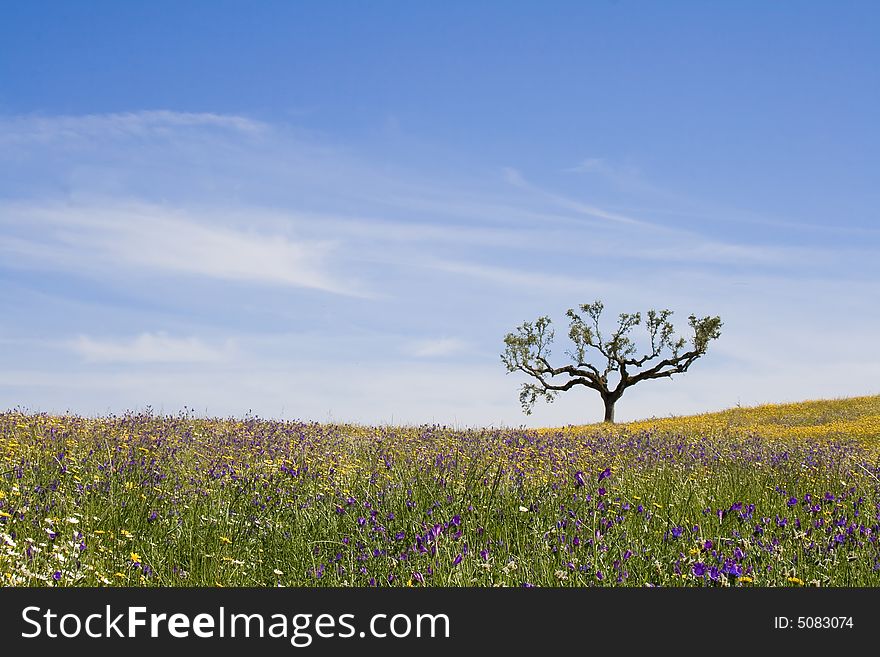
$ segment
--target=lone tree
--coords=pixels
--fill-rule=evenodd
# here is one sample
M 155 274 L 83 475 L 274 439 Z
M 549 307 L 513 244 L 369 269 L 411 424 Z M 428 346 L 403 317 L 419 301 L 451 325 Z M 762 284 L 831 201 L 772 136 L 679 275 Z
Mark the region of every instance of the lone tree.
M 554 334 L 549 317 L 540 317 L 534 323 L 526 322 L 504 338 L 505 349 L 501 357 L 509 372 L 522 371 L 536 381 L 523 384 L 519 398 L 524 412 L 530 414 L 538 396 L 551 403 L 559 392 L 581 385 L 598 391 L 604 403 L 605 411 L 604 422 L 613 422 L 615 405 L 626 389 L 645 380 L 662 378 L 686 372 L 692 363 L 707 352 L 709 341 L 719 338 L 722 322 L 718 316 L 699 319 L 691 314 L 688 320 L 694 334 L 689 341 L 674 335 L 674 329 L 669 319 L 672 314 L 670 310 L 648 310 L 645 324 L 650 340 L 650 353 L 635 358 L 637 347 L 630 334 L 642 321 L 641 313 L 623 313 L 619 315 L 617 328 L 606 340 L 600 332 L 599 319 L 604 307 L 601 301 L 579 306 L 581 315 L 571 308 L 566 313 L 570 320 L 569 336 L 575 348 L 566 353 L 574 363 L 553 368 L 548 361 Z M 589 361 L 591 356 L 603 364 L 596 366 Z

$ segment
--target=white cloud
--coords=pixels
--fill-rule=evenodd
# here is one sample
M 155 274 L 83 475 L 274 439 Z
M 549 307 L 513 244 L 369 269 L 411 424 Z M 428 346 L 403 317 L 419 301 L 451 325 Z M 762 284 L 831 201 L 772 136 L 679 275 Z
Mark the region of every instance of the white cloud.
M 194 113 L 163 110 L 68 116 L 44 116 L 34 115 L 0 118 L 0 143 L 68 141 L 95 138 L 102 140 L 124 137 L 167 136 L 172 129 L 200 127 L 217 128 L 255 135 L 267 131 L 268 125 L 245 117 L 207 113 Z
M 544 198 L 558 206 L 577 213 L 614 222 L 638 227 L 656 229 L 661 227 L 654 224 L 600 208 L 544 190 L 528 182 L 521 173 L 510 167 L 503 170 L 505 180 L 511 185 L 534 193 Z
M 605 294 L 618 287 L 618 284 L 596 278 L 547 273 L 535 270 L 517 269 L 506 267 L 437 259 L 426 259 L 421 262 L 422 266 L 483 280 L 505 286 L 542 291 L 565 292 L 575 292 L 581 294 Z
M 577 254 L 596 263 L 613 261 L 694 262 L 772 266 L 819 261 L 818 248 L 809 250 L 714 240 L 553 193 L 531 183 L 516 169 L 504 168 L 504 179 L 518 189 L 473 190 L 417 178 L 297 137 L 293 130 L 237 116 L 160 111 L 118 114 L 0 119 L 0 139 L 47 140 L 41 149 L 26 144 L 0 155 L 0 163 L 37 158 L 40 177 L 68 190 L 72 204 L 52 207 L 52 212 L 79 216 L 63 239 L 40 235 L 39 244 L 25 243 L 21 234 L 0 235 L 0 250 L 26 255 L 31 267 L 38 262 L 89 268 L 96 262 L 113 262 L 115 268 L 133 266 L 240 281 L 271 282 L 358 296 L 371 296 L 361 283 L 339 277 L 337 266 L 344 250 L 362 263 L 417 262 L 439 244 L 485 245 L 496 253 L 476 255 L 473 264 L 494 266 L 493 257 L 509 258 L 527 252 Z M 257 199 L 278 194 L 270 213 L 239 189 L 258 193 Z M 45 204 L 6 221 L 24 223 L 46 210 Z M 221 225 L 217 210 L 236 219 Z M 182 211 L 194 199 L 203 210 Z M 608 166 L 596 158 L 586 161 L 593 167 Z
M 104 340 L 95 339 L 87 336 L 80 336 L 69 344 L 71 349 L 88 362 L 115 363 L 204 363 L 217 362 L 226 358 L 232 347 L 229 341 L 222 348 L 212 347 L 196 337 L 178 338 L 169 336 L 164 333 L 151 333 L 147 332 L 130 339 Z
M 450 356 L 464 351 L 467 347 L 467 343 L 457 338 L 445 338 L 438 338 L 412 341 L 404 346 L 404 352 L 418 358 L 428 358 Z
M 0 176 L 0 218 L 0 264 L 13 274 L 0 281 L 0 292 L 17 296 L 0 324 L 8 344 L 0 374 L 0 402 L 93 412 L 163 404 L 172 412 L 189 403 L 222 414 L 248 411 L 316 419 L 389 420 L 549 425 L 600 418 L 600 399 L 588 390 L 574 391 L 526 418 L 519 410 L 516 391 L 524 379 L 504 373 L 498 358 L 501 336 L 519 322 L 548 312 L 557 322 L 557 357 L 563 355 L 565 307 L 599 298 L 606 301 L 609 321 L 617 312 L 672 307 L 680 325 L 689 312 L 721 315 L 726 324 L 718 347 L 682 380 L 629 391 L 618 409 L 621 418 L 728 407 L 734 403 L 871 391 L 878 363 L 869 346 L 879 313 L 865 300 L 878 297 L 871 234 L 833 242 L 799 242 L 753 229 L 712 234 L 709 220 L 679 223 L 682 204 L 664 195 L 653 211 L 593 205 L 540 188 L 513 169 L 454 179 L 397 169 L 377 157 L 360 157 L 326 142 L 303 139 L 292 128 L 231 116 L 160 111 L 74 117 L 0 118 L 0 167 L 14 175 Z M 631 173 L 600 160 L 587 160 L 592 187 Z M 167 327 L 172 335 L 139 332 L 146 326 Z M 633 180 L 619 201 L 632 207 Z M 290 294 L 283 288 L 306 289 L 329 294 Z M 51 348 L 19 340 L 32 334 Z M 206 339 L 219 332 L 235 341 Z M 120 367 L 87 367 L 83 361 Z
M 604 172 L 608 170 L 608 167 L 604 160 L 600 158 L 586 158 L 574 166 L 563 170 L 565 171 L 575 173 L 581 173 Z
M 283 235 L 211 224 L 212 217 L 153 204 L 128 202 L 117 204 L 109 202 L 87 205 L 63 204 L 0 204 L 0 224 L 12 228 L 28 227 L 22 236 L 0 235 L 0 251 L 6 251 L 10 257 L 19 256 L 21 263 L 81 271 L 112 271 L 116 277 L 121 270 L 142 269 L 174 275 L 185 274 L 228 280 L 309 288 L 345 295 L 364 296 L 368 293 L 355 281 L 348 281 L 331 274 L 334 243 L 328 240 L 305 240 Z

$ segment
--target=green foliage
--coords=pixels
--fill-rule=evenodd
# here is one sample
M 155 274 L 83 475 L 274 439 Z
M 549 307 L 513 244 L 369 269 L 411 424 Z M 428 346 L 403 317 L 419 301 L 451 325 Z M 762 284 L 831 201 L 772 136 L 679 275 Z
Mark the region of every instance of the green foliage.
M 506 346 L 502 359 L 509 372 L 520 370 L 537 372 L 542 374 L 547 371 L 546 358 L 550 356 L 549 344 L 553 341 L 554 334 L 549 317 L 544 316 L 539 318 L 534 322 L 525 322 L 517 329 L 517 333 L 509 333 L 504 340 Z M 532 384 L 524 384 L 521 389 L 520 396 L 520 401 L 525 412 L 529 414 L 536 401 L 540 397 L 551 403 L 558 391 L 544 389 Z

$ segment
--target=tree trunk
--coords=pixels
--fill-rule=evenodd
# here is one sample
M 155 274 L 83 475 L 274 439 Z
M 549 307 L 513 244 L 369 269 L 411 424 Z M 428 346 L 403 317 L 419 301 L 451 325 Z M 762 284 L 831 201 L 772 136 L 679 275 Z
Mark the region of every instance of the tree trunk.
M 609 423 L 614 423 L 614 410 L 615 404 L 617 400 L 614 398 L 604 398 L 605 411 L 604 422 Z

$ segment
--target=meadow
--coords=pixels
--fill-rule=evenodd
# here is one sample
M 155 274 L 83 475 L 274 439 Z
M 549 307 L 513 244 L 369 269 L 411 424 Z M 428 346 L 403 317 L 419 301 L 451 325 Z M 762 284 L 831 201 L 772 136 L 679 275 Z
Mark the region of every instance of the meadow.
M 380 427 L 241 419 L 204 419 L 185 414 L 161 417 L 148 412 L 95 418 L 10 411 L 0 414 L 0 583 L 12 586 L 880 586 L 880 396 L 732 409 L 720 413 L 619 424 L 540 429 L 454 429 L 442 426 Z

